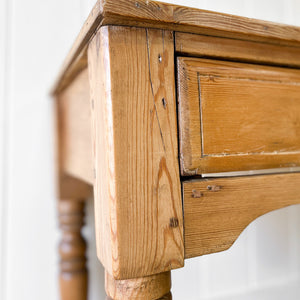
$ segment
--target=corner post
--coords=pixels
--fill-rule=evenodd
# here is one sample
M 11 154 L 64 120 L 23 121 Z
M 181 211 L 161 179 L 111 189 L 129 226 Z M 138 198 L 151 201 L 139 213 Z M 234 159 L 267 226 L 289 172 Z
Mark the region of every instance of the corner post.
M 183 220 L 178 158 L 175 84 L 174 47 L 173 32 L 169 31 L 130 27 L 102 26 L 90 43 L 88 51 L 88 64 L 90 81 L 92 121 L 92 133 L 95 177 L 94 186 L 97 249 L 98 256 L 112 280 L 124 280 L 128 285 L 133 277 L 135 281 L 148 276 L 158 276 L 173 269 L 184 267 Z M 156 297 L 162 297 L 170 289 L 161 289 L 164 291 Z M 147 297 L 142 299 L 154 299 Z

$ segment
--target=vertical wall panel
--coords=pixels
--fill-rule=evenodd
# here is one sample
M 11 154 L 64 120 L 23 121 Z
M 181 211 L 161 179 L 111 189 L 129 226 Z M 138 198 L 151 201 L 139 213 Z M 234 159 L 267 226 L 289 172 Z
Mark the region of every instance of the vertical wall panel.
M 56 204 L 54 192 L 54 173 L 52 105 L 49 95 L 50 88 L 61 64 L 81 26 L 79 1 L 65 1 L 10 0 L 12 18 L 10 22 L 12 26 L 10 32 L 11 46 L 9 50 L 9 82 L 5 84 L 9 90 L 5 101 L 9 104 L 10 110 L 9 123 L 10 127 L 9 138 L 8 162 L 9 168 L 5 174 L 8 197 L 4 200 L 7 205 L 7 237 L 5 245 L 6 253 L 5 261 L 7 267 L 6 276 L 6 294 L 1 300 L 13 300 L 22 299 L 27 300 L 44 299 L 49 300 L 58 299 L 57 275 L 58 258 L 56 253 L 58 240 L 56 214 Z
M 300 205 L 295 205 L 288 208 L 287 207 L 288 219 L 288 234 L 289 250 L 287 256 L 288 254 L 289 262 L 289 274 L 290 280 L 297 279 L 299 276 L 299 263 L 300 255 L 299 257 L 300 249 L 300 236 L 299 232 L 300 224 Z
M 187 299 L 191 300 L 198 299 L 199 295 L 204 294 L 207 289 L 202 289 L 202 284 L 206 282 L 206 277 L 202 278 L 201 273 L 204 269 L 204 260 L 202 260 L 202 269 L 199 265 L 199 258 L 193 258 L 185 261 L 184 272 L 179 269 L 172 271 L 172 292 L 174 300 L 178 299 Z M 188 275 L 188 281 L 187 278 L 187 273 Z
M 257 281 L 261 285 L 269 284 L 274 281 L 285 281 L 289 276 L 290 269 L 289 266 L 289 238 L 288 215 L 288 209 L 282 209 L 271 213 L 256 220 L 256 249 Z
M 210 288 L 209 292 L 210 296 L 223 295 L 221 294 L 226 293 L 235 292 L 238 288 L 238 290 L 246 288 L 248 283 L 247 272 L 247 252 L 246 243 L 247 235 L 244 231 L 239 237 L 237 242 L 227 251 L 223 253 L 217 253 L 212 256 L 209 270 L 210 276 Z
M 0 1 L 0 299 L 4 299 L 5 289 L 5 272 L 6 268 L 5 263 L 5 251 L 6 229 L 6 203 L 4 199 L 6 198 L 6 191 L 5 187 L 6 183 L 5 172 L 6 168 L 6 164 L 5 160 L 7 147 L 6 148 L 7 124 L 7 108 L 8 104 L 6 100 L 7 90 L 7 80 L 6 75 L 7 65 L 8 35 L 7 37 L 9 18 L 8 9 L 8 5 L 7 0 Z
M 293 24 L 299 26 L 300 26 L 300 20 L 299 16 L 300 12 L 300 1 L 298 0 L 292 0 L 293 19 L 292 25 Z

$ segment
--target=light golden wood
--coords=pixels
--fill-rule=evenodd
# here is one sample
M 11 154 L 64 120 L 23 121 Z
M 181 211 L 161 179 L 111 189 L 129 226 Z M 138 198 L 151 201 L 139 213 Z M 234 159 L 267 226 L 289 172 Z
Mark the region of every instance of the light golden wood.
M 296 47 L 293 47 L 248 41 L 226 38 L 185 33 L 179 32 L 175 32 L 176 51 L 178 55 L 186 55 L 191 56 L 219 58 L 227 60 L 250 62 L 273 65 L 289 66 L 294 67 L 300 67 L 300 49 Z
M 158 299 L 156 300 L 172 300 L 172 295 L 170 291 L 169 293 Z M 106 299 L 107 300 L 113 300 L 111 297 L 107 296 Z
M 298 203 L 300 173 L 186 181 L 180 182 L 179 159 L 182 175 L 188 176 L 206 173 L 268 169 L 300 166 L 300 69 L 300 28 L 146 0 L 98 0 L 67 57 L 52 91 L 56 101 L 58 149 L 58 196 L 64 200 L 59 203 L 60 224 L 63 232 L 60 248 L 61 264 L 60 280 L 62 300 L 87 299 L 87 275 L 85 253 L 85 242 L 81 234 L 84 200 L 91 196 L 94 187 L 97 254 L 106 269 L 106 289 L 110 299 L 172 299 L 170 270 L 184 266 L 184 258 L 221 251 L 229 248 L 248 224 L 261 215 L 278 208 Z M 175 54 L 178 58 L 178 117 L 176 110 Z M 184 196 L 185 224 L 183 223 L 182 192 Z M 177 122 L 180 142 L 178 154 Z
M 135 279 L 123 280 L 116 280 L 110 275 L 106 271 L 105 278 L 105 287 L 107 295 L 112 299 L 117 300 L 154 300 L 161 299 L 164 295 L 168 294 L 171 288 L 171 272 L 169 271 L 159 274 Z
M 84 217 L 84 202 L 75 200 L 62 200 L 58 202 L 59 208 L 59 217 L 60 225 L 63 235 L 59 246 L 60 260 L 60 284 L 61 300 L 87 300 L 87 275 L 85 251 L 86 251 L 86 244 L 81 234 L 81 229 L 84 223 L 83 219 Z
M 53 89 L 53 93 L 56 94 L 66 87 L 71 80 L 76 76 L 77 72 L 83 69 L 86 65 L 86 53 L 87 45 L 99 27 L 106 25 L 121 25 L 151 28 L 156 28 L 221 37 L 231 38 L 249 41 L 257 41 L 274 44 L 289 45 L 300 47 L 300 29 L 296 27 L 224 14 L 158 2 L 146 0 L 98 0 L 94 8 L 87 19 L 64 63 Z
M 112 273 L 113 259 L 118 257 L 118 249 L 117 240 L 111 229 L 112 223 L 115 227 L 116 220 L 115 213 L 116 208 L 115 203 L 109 199 L 115 196 L 114 167 L 114 154 L 112 114 L 111 109 L 111 101 L 108 97 L 110 90 L 110 62 L 109 64 L 110 55 L 108 45 L 108 28 L 102 27 L 90 45 L 89 52 L 89 68 L 90 90 L 90 104 L 92 115 L 92 123 L 91 129 L 92 135 L 93 163 L 94 175 L 98 177 L 101 183 L 97 185 L 97 180 L 94 180 L 94 201 L 97 254 L 98 258 L 109 272 Z M 115 241 L 116 247 L 112 246 Z M 97 170 L 95 166 L 100 166 Z M 99 117 L 96 113 L 101 114 Z
M 238 171 L 300 166 L 300 71 L 296 70 L 236 63 L 217 61 L 204 59 L 178 58 L 179 109 L 180 151 L 182 171 L 182 175 L 191 175 L 230 171 Z
M 287 206 L 300 203 L 300 173 L 292 174 L 266 175 L 239 177 L 196 180 L 183 182 L 184 209 L 185 251 L 185 257 L 189 258 L 222 251 L 228 249 L 235 241 L 244 229 L 253 221 L 260 216 L 274 210 Z
M 91 89 L 94 148 L 96 177 L 94 187 L 96 211 L 96 232 L 98 255 L 107 270 L 116 279 L 125 279 L 141 277 L 166 271 L 183 266 L 183 226 L 181 196 L 178 164 L 177 141 L 176 108 L 173 56 L 174 49 L 172 32 L 166 31 L 119 27 L 102 27 L 89 46 L 89 61 Z
M 82 180 L 93 185 L 92 143 L 91 138 L 91 122 L 90 99 L 88 72 L 85 68 L 59 96 L 57 99 L 58 110 L 58 115 L 60 119 L 60 126 L 59 131 L 61 136 L 60 143 L 60 152 L 61 160 L 60 171 Z
M 57 95 L 54 103 L 55 109 L 56 143 L 56 156 L 57 190 L 58 198 L 63 199 L 88 199 L 93 193 L 92 185 L 88 183 L 90 175 L 88 169 L 92 167 L 90 118 L 89 105 L 89 88 L 86 70 L 78 75 L 74 82 L 62 93 Z

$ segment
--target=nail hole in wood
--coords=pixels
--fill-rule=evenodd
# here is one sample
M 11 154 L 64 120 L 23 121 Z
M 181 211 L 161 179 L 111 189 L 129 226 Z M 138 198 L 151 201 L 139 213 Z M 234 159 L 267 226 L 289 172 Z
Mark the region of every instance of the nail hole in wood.
M 162 58 L 160 53 L 158 56 L 159 63 L 160 62 L 161 63 L 162 62 Z
M 167 103 L 165 99 L 166 98 L 162 98 L 162 102 L 164 109 L 166 109 Z
M 214 192 L 221 190 L 221 186 L 213 185 L 209 185 L 208 184 L 207 189 Z
M 192 190 L 192 197 L 195 198 L 200 198 L 204 195 L 203 194 L 201 191 L 197 190 L 193 189 L 195 190 Z

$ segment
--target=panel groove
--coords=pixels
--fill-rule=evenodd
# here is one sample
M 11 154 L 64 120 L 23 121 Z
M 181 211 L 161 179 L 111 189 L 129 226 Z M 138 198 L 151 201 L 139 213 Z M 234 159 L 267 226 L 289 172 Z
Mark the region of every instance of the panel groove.
M 199 106 L 200 122 L 200 126 L 201 130 L 200 131 L 201 147 L 201 157 L 205 156 L 204 155 L 204 151 L 203 136 L 203 119 L 202 110 L 201 89 L 200 75 L 198 72 L 198 85 L 199 101 Z

